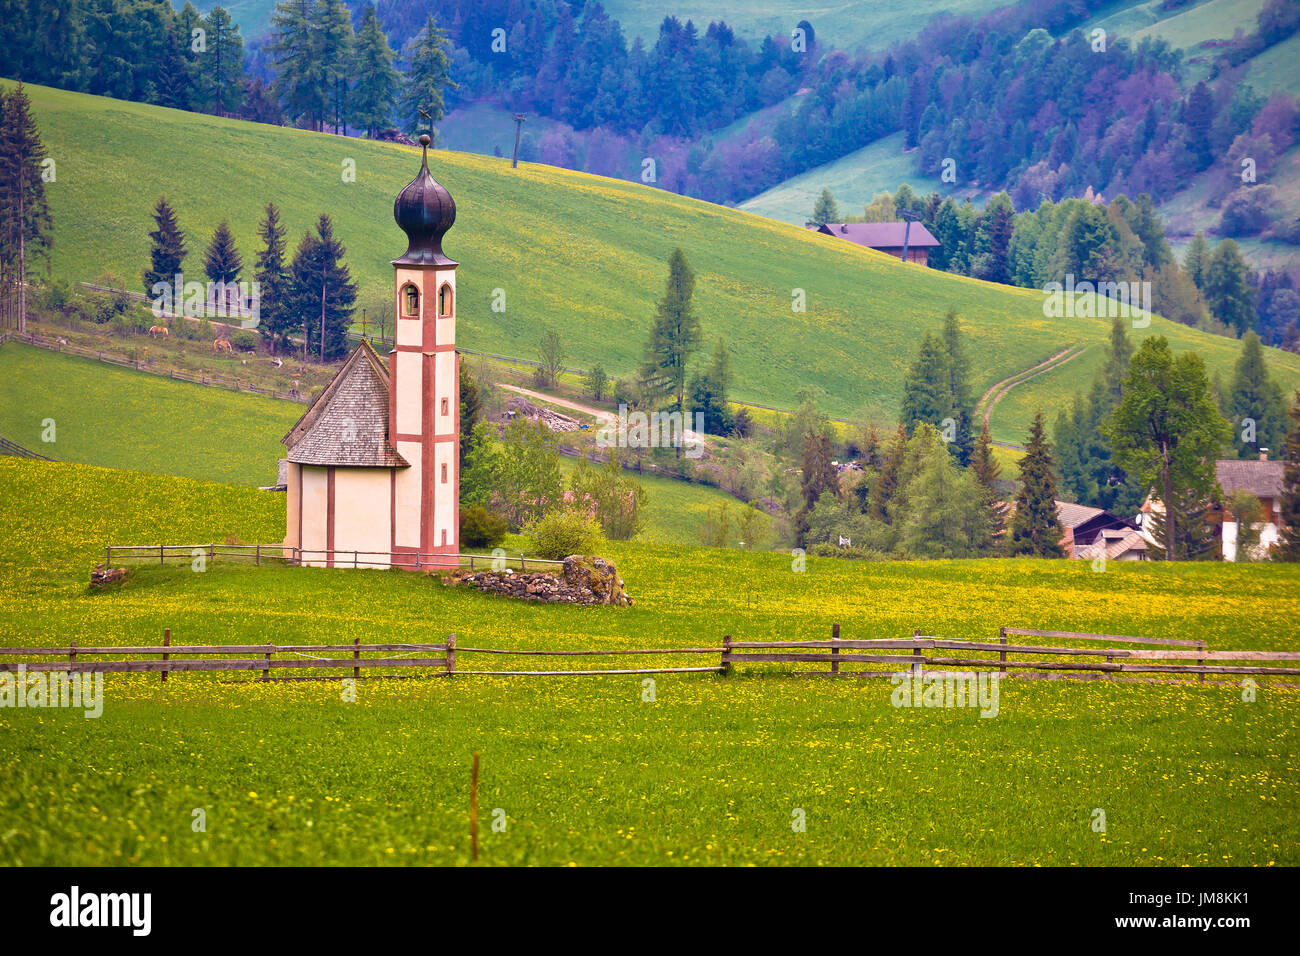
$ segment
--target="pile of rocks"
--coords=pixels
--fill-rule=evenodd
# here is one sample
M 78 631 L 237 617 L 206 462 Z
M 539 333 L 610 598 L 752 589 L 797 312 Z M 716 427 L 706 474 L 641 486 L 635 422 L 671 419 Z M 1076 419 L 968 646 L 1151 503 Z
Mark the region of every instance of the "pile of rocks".
M 552 432 L 569 432 L 579 430 L 582 426 L 578 420 L 533 403 L 522 397 L 513 397 L 508 399 L 504 411 L 497 421 L 503 427 L 516 417 L 524 417 L 530 422 L 540 421 Z
M 101 589 L 107 585 L 117 583 L 127 577 L 128 569 L 123 567 L 113 568 L 107 568 L 101 563 L 95 566 L 91 573 L 90 585 L 95 588 Z
M 597 556 L 572 555 L 565 558 L 560 571 L 521 572 L 511 569 L 479 571 L 461 570 L 442 575 L 443 585 L 470 585 L 481 591 L 524 600 L 585 605 L 606 604 L 621 607 L 633 606 L 633 599 L 624 589 L 624 583 L 613 564 Z

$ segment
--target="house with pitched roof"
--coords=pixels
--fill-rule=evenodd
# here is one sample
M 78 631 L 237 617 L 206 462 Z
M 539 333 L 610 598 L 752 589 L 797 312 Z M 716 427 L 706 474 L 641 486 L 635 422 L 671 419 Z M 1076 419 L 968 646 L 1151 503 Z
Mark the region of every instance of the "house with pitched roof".
M 928 266 L 929 251 L 942 245 L 920 222 L 887 222 L 883 223 L 828 223 L 820 226 L 806 222 L 806 227 L 822 234 L 836 237 L 901 258 L 906 246 L 906 261 Z
M 1285 461 L 1269 461 L 1267 449 L 1261 449 L 1258 460 L 1216 460 L 1215 473 L 1222 495 L 1215 512 L 1221 526 L 1221 554 L 1225 561 L 1237 560 L 1239 523 L 1227 503 L 1236 492 L 1246 492 L 1256 497 L 1260 502 L 1263 521 L 1254 525 L 1260 536 L 1253 558 L 1262 558 L 1278 540 L 1281 526 L 1281 501 Z
M 396 198 L 393 217 L 407 235 L 408 251 L 392 263 L 395 269 L 394 347 L 385 360 L 365 340 L 355 348 L 314 403 L 282 439 L 288 451 L 283 481 L 287 495 L 285 554 L 305 565 L 418 569 L 459 563 L 459 357 L 455 347 L 455 262 L 443 254 L 440 241 L 455 221 L 455 206 L 449 193 L 430 176 L 427 162 L 428 136 L 422 136 L 423 155 L 420 171 Z

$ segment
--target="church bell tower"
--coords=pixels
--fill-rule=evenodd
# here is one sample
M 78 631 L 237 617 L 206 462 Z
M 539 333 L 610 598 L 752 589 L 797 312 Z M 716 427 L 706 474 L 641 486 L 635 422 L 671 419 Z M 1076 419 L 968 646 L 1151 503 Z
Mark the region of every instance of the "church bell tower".
M 395 345 L 389 356 L 389 435 L 398 453 L 412 466 L 394 473 L 392 495 L 394 560 L 406 566 L 456 565 L 459 546 L 459 360 L 455 347 L 456 263 L 442 252 L 442 238 L 455 222 L 455 204 L 447 190 L 433 179 L 426 164 L 430 136 L 421 135 L 422 163 L 416 178 L 401 191 L 394 203 L 394 217 L 409 239 L 406 253 L 392 263 L 395 269 Z

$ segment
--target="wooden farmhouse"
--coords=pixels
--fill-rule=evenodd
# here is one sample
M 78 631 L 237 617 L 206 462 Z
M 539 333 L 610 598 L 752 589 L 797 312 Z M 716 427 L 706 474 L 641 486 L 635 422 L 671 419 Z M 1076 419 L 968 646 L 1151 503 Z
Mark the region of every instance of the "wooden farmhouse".
M 906 261 L 928 266 L 929 250 L 942 244 L 919 222 L 905 222 L 887 222 L 883 223 L 829 223 L 819 226 L 808 222 L 805 226 L 819 233 L 836 237 L 901 258 L 906 241 L 907 250 Z
M 1249 492 L 1260 501 L 1263 521 L 1255 525 L 1260 534 L 1256 553 L 1251 557 L 1260 558 L 1278 541 L 1281 525 L 1281 500 L 1285 461 L 1269 461 L 1267 449 L 1261 451 L 1258 460 L 1220 460 L 1216 462 L 1216 477 L 1222 493 L 1221 504 L 1216 510 L 1221 530 L 1221 557 L 1228 562 L 1237 560 L 1239 522 L 1226 505 L 1229 498 L 1237 492 Z
M 418 176 L 395 198 L 394 217 L 409 239 L 406 253 L 392 263 L 395 269 L 394 321 L 395 344 L 386 361 L 365 340 L 355 348 L 316 401 L 282 439 L 288 450 L 284 480 L 287 496 L 286 554 L 308 565 L 413 569 L 456 564 L 459 550 L 459 361 L 455 346 L 455 262 L 444 255 L 440 242 L 455 221 L 455 205 L 448 191 L 431 178 L 427 163 L 428 136 L 420 137 L 424 152 Z

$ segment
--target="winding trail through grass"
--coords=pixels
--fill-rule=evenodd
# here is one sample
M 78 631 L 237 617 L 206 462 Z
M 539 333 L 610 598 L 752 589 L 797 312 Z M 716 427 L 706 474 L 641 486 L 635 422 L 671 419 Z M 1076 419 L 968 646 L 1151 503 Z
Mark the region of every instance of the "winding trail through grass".
M 1069 346 L 1048 359 L 990 387 L 982 397 L 977 405 L 977 415 L 982 408 L 982 423 L 989 427 L 992 413 L 998 403 L 1013 387 L 1024 383 L 1046 372 L 1055 370 L 1083 354 L 1087 346 Z M 1008 442 L 996 442 L 996 444 L 1023 450 L 1023 446 Z

